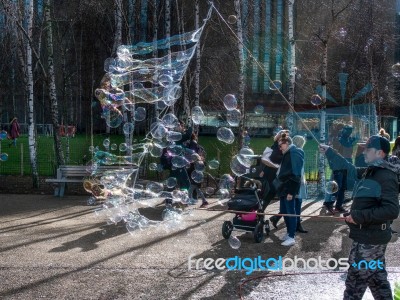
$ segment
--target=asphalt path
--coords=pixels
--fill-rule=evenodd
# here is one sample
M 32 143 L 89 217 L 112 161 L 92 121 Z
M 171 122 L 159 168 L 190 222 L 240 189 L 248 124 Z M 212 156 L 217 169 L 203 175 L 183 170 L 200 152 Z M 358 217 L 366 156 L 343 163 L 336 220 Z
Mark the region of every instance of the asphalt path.
M 67 196 L 61 199 L 48 195 L 28 195 L 0 194 L 0 299 L 240 299 L 342 299 L 344 287 L 345 271 L 338 270 L 312 269 L 278 272 L 256 271 L 246 275 L 247 270 L 207 270 L 204 266 L 199 270 L 193 270 L 197 260 L 239 257 L 244 258 L 302 258 L 306 260 L 311 258 L 332 259 L 347 258 L 351 243 L 348 237 L 348 229 L 343 221 L 331 218 L 304 218 L 303 225 L 310 233 L 296 235 L 296 245 L 289 247 L 280 246 L 279 237 L 286 233 L 283 223 L 260 243 L 255 243 L 251 233 L 233 232 L 241 242 L 240 248 L 234 250 L 222 236 L 221 228 L 224 221 L 232 219 L 233 215 L 217 211 L 194 210 L 179 227 L 168 230 L 161 226 L 130 234 L 122 223 L 108 225 L 105 219 L 96 215 L 97 206 L 86 206 L 87 196 Z M 387 251 L 387 266 L 392 287 L 396 281 L 400 283 L 400 240 L 389 244 Z M 321 201 L 308 201 L 303 204 L 303 214 L 326 216 Z M 160 206 L 142 211 L 151 219 L 159 220 L 164 206 Z M 274 201 L 266 210 L 270 213 L 278 213 L 278 203 Z M 210 199 L 211 207 L 220 208 L 216 199 Z M 400 231 L 400 224 L 397 219 L 392 226 L 396 230 Z M 191 271 L 188 267 L 189 256 L 193 259 Z M 368 290 L 363 299 L 373 299 Z

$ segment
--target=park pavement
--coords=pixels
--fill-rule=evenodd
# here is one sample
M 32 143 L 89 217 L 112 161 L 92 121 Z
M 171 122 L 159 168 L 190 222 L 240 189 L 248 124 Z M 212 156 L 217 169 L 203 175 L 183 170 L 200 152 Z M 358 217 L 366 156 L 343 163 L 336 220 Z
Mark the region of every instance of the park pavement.
M 259 271 L 247 276 L 244 271 L 210 270 L 188 270 L 188 257 L 193 254 L 195 258 L 256 257 L 260 255 L 264 258 L 282 256 L 286 258 L 302 257 L 347 258 L 351 242 L 347 227 L 342 221 L 329 218 L 304 218 L 303 225 L 310 232 L 296 236 L 296 245 L 292 247 L 281 246 L 279 239 L 285 232 L 282 222 L 262 243 L 255 243 L 250 233 L 237 234 L 242 246 L 238 250 L 233 249 L 220 233 L 223 221 L 231 219 L 233 215 L 221 212 L 195 210 L 193 214 L 185 218 L 184 227 L 168 232 L 160 227 L 129 234 L 122 223 L 108 225 L 93 212 L 99 207 L 86 205 L 87 196 L 67 196 L 61 199 L 48 195 L 28 195 L 0 194 L 0 299 L 237 299 L 241 296 L 246 299 L 341 299 L 343 294 L 345 273 L 341 271 L 325 272 L 320 270 L 298 271 L 293 275 L 277 276 L 281 273 L 270 273 Z M 387 265 L 392 286 L 395 281 L 400 281 L 400 240 L 389 244 L 387 251 Z M 304 214 L 324 215 L 320 201 L 309 201 L 304 203 Z M 155 219 L 160 217 L 163 207 L 150 209 Z M 277 213 L 278 206 L 275 201 L 268 207 L 267 212 Z M 393 226 L 395 230 L 400 230 L 400 222 L 396 220 Z M 368 290 L 363 299 L 373 299 Z M 210 199 L 215 205 L 218 200 Z

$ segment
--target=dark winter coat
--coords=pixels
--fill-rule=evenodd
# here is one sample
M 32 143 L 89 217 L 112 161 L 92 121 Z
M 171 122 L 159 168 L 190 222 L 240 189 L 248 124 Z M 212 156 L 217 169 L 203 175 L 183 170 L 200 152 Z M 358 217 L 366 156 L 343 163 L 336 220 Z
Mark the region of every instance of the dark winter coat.
M 277 175 L 278 179 L 282 182 L 282 186 L 279 188 L 278 193 L 279 196 L 286 196 L 289 194 L 293 196 L 293 197 L 299 193 L 301 182 L 302 169 L 304 165 L 304 154 L 303 150 L 293 145 L 290 145 L 286 152 L 283 155 L 281 165 Z
M 349 184 L 355 184 L 353 192 L 353 201 L 350 212 L 353 219 L 357 224 L 348 223 L 350 230 L 349 237 L 357 242 L 365 244 L 385 244 L 389 242 L 391 238 L 390 222 L 398 217 L 399 213 L 398 186 L 398 181 L 397 174 L 400 173 L 398 166 L 393 165 L 386 161 L 382 161 L 379 165 L 365 168 L 357 168 L 330 147 L 326 153 L 330 166 L 336 169 L 347 169 Z

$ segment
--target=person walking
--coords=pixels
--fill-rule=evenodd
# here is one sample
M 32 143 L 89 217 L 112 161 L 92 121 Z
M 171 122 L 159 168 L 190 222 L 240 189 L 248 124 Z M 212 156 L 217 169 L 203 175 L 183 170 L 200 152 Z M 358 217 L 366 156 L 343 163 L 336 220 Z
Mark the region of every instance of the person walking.
M 11 120 L 10 125 L 10 132 L 9 136 L 12 141 L 9 143 L 9 147 L 11 147 L 11 145 L 15 145 L 13 146 L 16 147 L 17 139 L 20 135 L 20 126 L 16 117 L 15 117 Z
M 349 237 L 353 240 L 348 260 L 349 266 L 345 285 L 344 300 L 357 299 L 362 299 L 367 287 L 369 287 L 375 299 L 392 299 L 392 294 L 385 267 L 385 253 L 387 245 L 391 238 L 392 232 L 390 226 L 391 222 L 399 216 L 398 181 L 397 177 L 400 172 L 399 167 L 388 162 L 388 155 L 390 151 L 390 144 L 387 139 L 378 135 L 370 136 L 366 143 L 364 153 L 365 161 L 368 167 L 364 168 L 357 168 L 333 149 L 326 145 L 320 145 L 320 152 L 325 154 L 332 168 L 337 169 L 346 169 L 349 185 L 356 183 L 353 192 L 353 201 L 350 211 L 343 215 L 350 230 Z M 361 261 L 376 262 L 376 268 L 366 268 L 359 265 Z

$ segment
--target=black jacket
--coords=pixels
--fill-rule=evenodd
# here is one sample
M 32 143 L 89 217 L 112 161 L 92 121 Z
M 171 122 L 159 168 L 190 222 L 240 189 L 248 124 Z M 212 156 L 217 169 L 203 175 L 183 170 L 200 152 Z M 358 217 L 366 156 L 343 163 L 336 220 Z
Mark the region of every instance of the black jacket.
M 301 176 L 302 170 L 304 163 L 304 154 L 303 150 L 293 145 L 290 145 L 287 151 L 283 154 L 283 158 L 281 164 L 277 177 L 282 182 L 282 186 L 279 188 L 278 193 L 279 196 L 286 196 L 290 193 L 293 197 L 298 194 L 300 188 L 301 182 Z
M 353 193 L 353 201 L 350 212 L 353 219 L 358 225 L 348 223 L 350 230 L 349 237 L 357 242 L 365 244 L 385 244 L 389 242 L 391 238 L 390 222 L 398 217 L 399 213 L 398 186 L 398 181 L 397 174 L 400 168 L 385 161 L 376 166 L 370 166 L 366 168 L 357 168 L 332 149 L 330 148 L 326 153 L 331 168 L 336 169 L 346 169 L 348 174 L 348 180 L 355 182 Z

